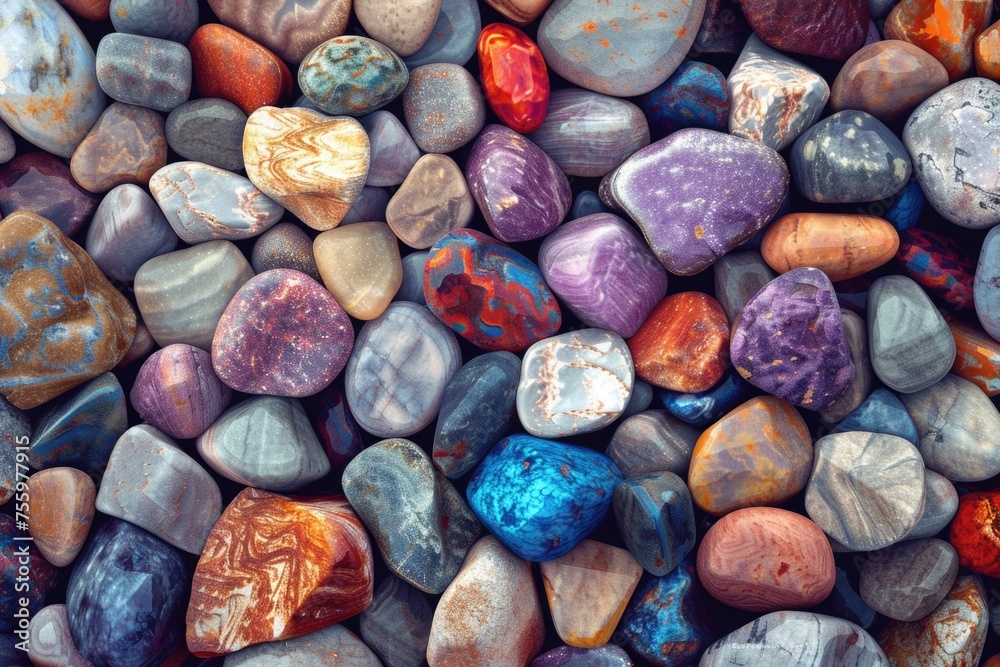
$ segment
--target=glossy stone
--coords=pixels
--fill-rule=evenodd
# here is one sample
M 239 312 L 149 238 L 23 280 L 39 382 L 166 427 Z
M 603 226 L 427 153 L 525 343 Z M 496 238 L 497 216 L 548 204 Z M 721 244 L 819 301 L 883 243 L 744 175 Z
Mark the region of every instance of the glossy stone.
M 845 308 L 841 308 L 841 322 L 855 368 L 855 376 L 842 395 L 828 408 L 821 411 L 820 415 L 824 424 L 831 424 L 841 420 L 862 404 L 872 391 L 876 379 L 871 366 L 866 322 L 857 314 Z
M 974 43 L 974 58 L 977 75 L 994 80 L 1000 79 L 1000 22 L 991 25 L 977 36 Z
M 986 395 L 991 397 L 1000 394 L 1000 343 L 989 336 L 981 326 L 966 323 L 956 319 L 948 318 L 948 325 L 956 342 L 957 354 L 951 372 L 977 385 Z
M 115 367 L 115 370 L 120 370 L 125 368 L 140 360 L 144 360 L 153 350 L 156 346 L 155 342 L 152 338 L 147 327 L 142 323 L 140 318 L 137 324 L 135 337 L 133 339 L 132 343 L 124 356 Z
M 410 82 L 403 94 L 403 106 L 406 123 L 413 139 L 421 150 L 430 153 L 449 153 L 465 145 L 479 134 L 485 123 L 485 100 L 477 83 L 466 69 L 452 63 L 435 63 L 417 67 L 410 72 Z
M 188 41 L 198 26 L 199 12 L 197 0 L 182 0 L 171 3 L 163 3 L 156 0 L 110 0 L 110 19 L 117 33 L 127 33 L 174 41 L 183 44 Z
M 948 539 L 957 552 L 961 565 L 977 573 L 992 577 L 996 576 L 1000 571 L 998 560 L 1000 553 L 994 537 L 997 527 L 997 511 L 1000 501 L 997 490 L 967 493 L 959 498 L 954 519 L 949 530 Z
M 445 155 L 429 154 L 421 157 L 412 165 L 399 188 L 390 200 L 386 210 L 386 219 L 394 234 L 408 246 L 420 249 L 429 248 L 442 237 L 453 230 L 466 227 L 471 222 L 475 209 L 471 193 L 461 170 L 452 158 Z
M 884 28 L 886 38 L 906 41 L 928 52 L 943 64 L 953 82 L 968 72 L 973 66 L 973 39 L 988 26 L 992 8 L 989 0 L 959 0 L 944 4 L 926 0 L 901 0 L 887 16 Z
M 313 250 L 319 272 L 326 287 L 348 314 L 358 319 L 371 320 L 381 315 L 389 304 L 402 282 L 402 268 L 399 253 L 398 241 L 387 224 L 380 222 L 361 222 L 323 232 L 314 241 Z
M 375 591 L 371 605 L 361 613 L 359 622 L 361 637 L 381 659 L 383 663 L 392 667 L 421 667 L 424 663 L 434 610 L 426 594 L 397 577 L 389 574 Z
M 612 437 L 605 454 L 619 467 L 626 479 L 661 471 L 667 471 L 686 476 L 694 446 L 700 434 L 700 430 L 694 428 L 663 410 L 648 410 L 622 420 Z
M 765 262 L 759 252 L 754 250 L 747 251 L 730 253 L 720 258 L 713 264 L 715 295 L 725 311 L 729 322 L 734 321 L 745 305 L 759 290 L 777 276 Z
M 902 276 L 885 276 L 872 283 L 868 293 L 867 316 L 872 367 L 878 378 L 890 388 L 902 393 L 912 393 L 932 385 L 948 373 L 955 359 L 956 347 L 954 339 L 944 320 L 925 293 L 913 280 Z
M 32 475 L 26 480 L 30 493 L 30 519 L 28 529 L 35 545 L 48 562 L 58 567 L 65 567 L 73 561 L 83 547 L 94 517 L 96 490 L 94 482 L 87 474 L 74 468 L 60 467 L 46 469 Z
M 261 273 L 274 269 L 292 269 L 303 273 L 318 281 L 321 279 L 313 251 L 313 241 L 297 224 L 286 222 L 277 224 L 259 236 L 254 244 L 251 256 L 251 262 L 255 273 Z
M 727 53 L 738 54 L 742 48 L 751 31 L 742 12 L 739 0 L 707 0 L 705 12 L 692 49 L 696 53 Z
M 19 155 L 0 168 L 0 214 L 7 216 L 22 210 L 32 212 L 51 221 L 67 236 L 72 236 L 81 231 L 98 207 L 98 197 L 82 188 L 74 181 L 71 173 L 64 161 L 44 152 L 30 152 Z
M 70 634 L 69 623 L 65 604 L 53 604 L 44 608 L 33 616 L 30 621 L 28 638 L 31 660 L 30 664 L 40 667 L 91 667 L 92 663 L 88 661 L 79 653 Z
M 0 226 L 0 271 L 5 277 L 0 296 L 9 315 L 0 320 L 0 335 L 4 340 L 4 363 L 0 371 L 0 393 L 15 406 L 22 409 L 33 408 L 76 386 L 113 368 L 127 351 L 135 332 L 136 316 L 129 302 L 111 284 L 82 248 L 64 236 L 54 224 L 32 213 L 22 211 L 8 215 Z
M 373 587 L 373 562 L 370 544 L 362 524 L 343 496 L 332 495 L 292 498 L 248 487 L 238 494 L 215 525 L 194 573 L 186 619 L 187 648 L 197 657 L 214 657 L 256 644 L 288 639 L 319 630 L 364 611 L 371 603 Z
M 243 169 L 242 141 L 247 115 L 236 105 L 226 100 L 214 98 L 189 101 L 173 109 L 166 119 L 165 132 L 169 147 L 185 159 L 206 163 L 222 169 L 234 171 Z
M 422 155 L 402 122 L 392 113 L 385 111 L 376 111 L 358 118 L 369 137 L 370 149 L 370 165 L 365 185 L 374 186 L 396 186 L 402 184 Z
M 556 333 L 562 322 L 559 306 L 536 265 L 519 253 L 486 235 L 472 230 L 457 230 L 443 237 L 432 248 L 425 267 L 424 292 L 428 308 L 442 321 L 465 339 L 486 350 L 523 351 L 531 345 Z
M 104 192 L 124 183 L 146 184 L 154 173 L 165 165 L 167 160 L 167 145 L 162 117 L 153 110 L 116 101 L 106 109 L 73 154 L 70 167 L 73 177 L 80 186 L 94 193 Z
M 139 268 L 151 258 L 173 251 L 177 247 L 178 239 L 155 201 L 140 187 L 133 184 L 123 184 L 112 189 L 102 200 L 95 213 L 87 232 L 85 249 L 105 275 L 114 280 L 126 283 L 133 280 Z
M 880 387 L 874 390 L 864 402 L 842 420 L 832 429 L 832 433 L 859 431 L 892 435 L 904 438 L 913 444 L 918 446 L 919 438 L 916 427 L 899 398 L 889 390 Z
M 907 186 L 891 199 L 893 201 L 884 215 L 885 219 L 899 231 L 905 230 L 914 227 L 920 218 L 926 199 L 916 178 L 912 178 Z
M 825 3 L 801 3 L 794 0 L 741 0 L 740 4 L 747 22 L 757 35 L 770 46 L 783 51 L 837 60 L 843 60 L 858 50 L 865 42 L 868 27 L 869 15 L 867 0 L 831 0 Z
M 434 27 L 441 7 L 441 0 L 390 0 L 386 1 L 368 0 L 353 0 L 353 11 L 366 33 L 374 39 L 384 44 L 401 56 L 408 56 L 417 52 L 429 38 Z
M 314 48 L 326 40 L 342 35 L 347 27 L 350 11 L 350 2 L 343 0 L 322 0 L 307 5 L 287 0 L 258 0 L 250 4 L 239 0 L 210 0 L 209 5 L 221 22 L 266 46 L 287 62 L 298 63 Z
M 425 251 L 412 253 L 402 258 L 403 279 L 399 289 L 392 301 L 408 301 L 422 305 L 426 305 L 423 289 L 424 271 L 429 252 Z
M 947 595 L 953 584 L 958 571 L 959 559 L 955 549 L 947 542 L 937 539 L 926 539 L 905 542 L 875 555 L 861 567 L 860 592 L 865 601 L 881 614 L 900 621 L 916 621 L 928 615 Z
M 370 186 L 364 186 L 342 221 L 344 225 L 367 221 L 385 221 L 387 205 L 391 197 L 385 188 Z
M 187 101 L 191 91 L 192 79 L 192 66 L 190 53 L 183 45 L 173 41 L 120 32 L 106 34 L 98 45 L 96 56 L 96 69 L 98 82 L 105 93 L 111 98 L 120 102 L 142 106 L 163 112 L 168 112 Z
M 584 190 L 577 193 L 566 221 L 576 220 L 576 219 L 599 213 L 606 213 L 610 212 L 601 200 L 597 192 L 590 190 Z
M 991 230 L 986 236 L 983 242 L 978 260 L 973 287 L 974 304 L 979 321 L 986 332 L 996 340 L 1000 340 L 1000 274 L 1000 231 Z
M 477 39 L 481 29 L 481 23 L 479 6 L 477 0 L 442 0 L 439 14 L 428 39 L 417 52 L 403 59 L 411 70 L 424 65 L 439 63 L 450 63 L 464 66 L 476 52 Z
M 860 596 L 853 588 L 846 571 L 838 566 L 835 586 L 829 597 L 815 609 L 822 613 L 826 613 L 853 623 L 867 630 L 873 626 L 877 613 Z
M 692 128 L 679 131 L 637 152 L 602 181 L 601 198 L 624 211 L 637 224 L 656 255 L 670 272 L 681 275 L 693 275 L 708 267 L 717 259 L 752 236 L 774 216 L 786 195 L 789 179 L 786 165 L 777 153 L 757 143 L 711 130 Z
M 900 234 L 900 245 L 896 258 L 902 265 L 907 275 L 932 294 L 959 308 L 970 308 L 973 304 L 975 267 L 960 245 L 950 238 L 920 229 L 907 229 Z
M 690 494 L 683 480 L 671 471 L 647 474 L 627 479 L 615 487 L 613 503 L 616 524 L 629 551 L 646 571 L 655 576 L 663 576 L 674 570 L 695 546 L 696 532 L 694 512 Z
M 247 647 L 225 657 L 223 667 L 267 667 L 280 664 L 284 667 L 311 667 L 315 665 L 326 664 L 332 659 L 340 667 L 383 667 L 375 653 L 356 635 L 342 625 L 332 625 L 304 635 L 278 642 L 268 642 Z
M 683 128 L 698 127 L 722 131 L 726 130 L 729 116 L 730 96 L 724 75 L 715 66 L 694 61 L 688 61 L 681 64 L 668 80 L 643 97 L 643 108 L 655 131 L 664 136 Z
M 484 27 L 480 33 L 477 45 L 479 59 L 481 80 L 487 102 L 503 123 L 515 131 L 524 134 L 532 132 L 540 126 L 546 117 L 550 93 L 548 72 L 545 61 L 537 44 L 521 30 L 505 23 L 494 23 Z
M 426 427 L 437 415 L 446 386 L 461 365 L 461 353 L 453 334 L 425 308 L 411 302 L 396 302 L 389 305 L 383 314 L 362 327 L 344 373 L 348 405 L 360 426 L 373 435 L 384 438 L 409 436 Z
M 708 390 L 696 393 L 687 393 L 665 390 L 660 390 L 660 401 L 670 414 L 683 421 L 696 426 L 707 426 L 712 424 L 743 401 L 750 391 L 750 387 L 734 369 L 730 368 L 716 385 Z
M 387 46 L 373 39 L 352 35 L 346 35 L 325 41 L 310 52 L 303 60 L 298 71 L 298 82 L 305 96 L 321 110 L 331 115 L 364 115 L 384 106 L 401 94 L 409 79 L 409 73 L 403 61 Z
M 631 667 L 632 663 L 627 653 L 621 648 L 613 644 L 607 644 L 598 648 L 586 649 L 563 646 L 553 649 L 537 657 L 530 663 L 530 667 Z
M 949 525 L 956 513 L 959 505 L 959 498 L 954 485 L 945 476 L 925 468 L 925 501 L 923 514 L 917 524 L 907 534 L 904 540 L 934 537 Z
M 110 0 L 60 0 L 60 4 L 68 8 L 70 11 L 84 19 L 92 21 L 106 21 L 109 17 L 109 10 Z

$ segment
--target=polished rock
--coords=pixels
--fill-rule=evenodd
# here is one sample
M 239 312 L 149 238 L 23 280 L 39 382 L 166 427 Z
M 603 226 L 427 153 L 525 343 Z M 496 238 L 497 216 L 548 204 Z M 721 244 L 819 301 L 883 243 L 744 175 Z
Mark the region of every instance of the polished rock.
M 480 78 L 487 102 L 502 123 L 518 133 L 526 134 L 537 130 L 551 109 L 550 100 L 550 83 L 546 63 L 536 43 L 520 29 L 505 23 L 493 23 L 484 27 L 480 33 L 477 44 L 480 68 Z
M 745 400 L 751 391 L 750 385 L 746 383 L 735 369 L 730 368 L 716 385 L 706 391 L 694 393 L 687 393 L 675 391 L 661 390 L 659 398 L 664 408 L 673 416 L 689 424 L 697 426 L 709 426 Z
M 956 342 L 957 355 L 951 372 L 974 383 L 990 397 L 1000 394 L 1000 343 L 987 334 L 985 330 L 980 326 L 949 318 L 948 323 Z
M 776 277 L 759 252 L 754 249 L 740 252 L 732 252 L 720 258 L 713 264 L 715 295 L 725 311 L 729 322 L 735 321 L 745 304 L 762 288 Z
M 31 475 L 26 481 L 30 494 L 30 518 L 28 530 L 35 545 L 48 562 L 57 567 L 64 567 L 72 563 L 83 547 L 94 518 L 97 489 L 92 479 L 85 473 L 74 468 L 60 467 L 46 469 Z
M 417 158 L 403 177 L 402 183 L 390 200 L 386 210 L 386 219 L 391 229 L 402 242 L 412 248 L 425 249 L 430 247 L 446 234 L 457 229 L 467 227 L 472 220 L 476 206 L 462 171 L 452 158 L 445 155 L 430 154 Z
M 983 241 L 978 260 L 973 287 L 973 299 L 977 316 L 985 331 L 994 339 L 1000 341 L 1000 228 L 995 228 L 988 233 Z
M 947 595 L 953 584 L 959 568 L 958 554 L 948 542 L 938 539 L 925 539 L 906 542 L 876 554 L 862 565 L 859 587 L 862 598 L 878 612 L 890 618 L 900 621 L 917 621 L 931 613 Z
M 298 72 L 298 83 L 305 96 L 322 111 L 333 116 L 359 116 L 370 113 L 388 104 L 402 93 L 409 80 L 409 73 L 401 58 L 373 34 L 374 39 L 352 35 L 337 37 L 324 42 L 309 53 L 301 63 Z M 390 185 L 390 183 L 369 183 L 373 185 Z
M 167 144 L 163 118 L 154 110 L 115 101 L 105 110 L 75 151 L 70 162 L 70 169 L 75 180 L 83 188 L 95 193 L 102 193 L 124 183 L 147 184 L 154 173 L 167 164 Z
M 643 97 L 643 108 L 653 127 L 659 135 L 664 136 L 683 128 L 694 127 L 723 131 L 727 130 L 730 102 L 730 94 L 723 73 L 712 65 L 694 61 L 682 63 L 667 81 Z
M 398 240 L 386 223 L 372 221 L 356 223 L 323 232 L 313 241 L 313 251 L 317 266 L 325 286 L 348 315 L 363 320 L 372 320 L 383 314 L 402 283 L 402 268 Z
M 932 55 L 945 67 L 952 81 L 957 80 L 973 68 L 973 39 L 989 25 L 992 8 L 990 0 L 961 0 L 945 3 L 930 2 L 926 0 L 901 0 L 886 17 L 884 31 L 887 39 L 896 39 L 911 43 Z
M 741 0 L 740 4 L 745 18 L 757 36 L 772 47 L 791 53 L 798 53 L 835 60 L 843 60 L 858 50 L 865 42 L 868 27 L 869 15 L 867 0 L 831 0 L 822 4 L 806 4 L 793 0 Z
M 486 103 L 478 84 L 466 69 L 452 63 L 435 63 L 417 67 L 410 72 L 410 82 L 403 94 L 403 105 L 405 120 L 413 139 L 420 149 L 429 153 L 449 153 L 460 148 L 476 138 L 485 125 L 486 115 Z
M 272 269 L 292 269 L 303 273 L 318 281 L 321 279 L 313 251 L 313 241 L 300 226 L 289 222 L 281 222 L 257 237 L 251 255 L 251 263 L 254 271 L 259 274 Z
M 52 604 L 42 609 L 31 618 L 28 638 L 31 664 L 37 667 L 92 667 L 92 663 L 84 658 L 77 649 L 70 634 L 69 623 L 65 604 Z
M 198 26 L 199 18 L 199 9 L 197 0 L 181 0 L 170 3 L 163 3 L 156 0 L 111 0 L 109 8 L 111 22 L 117 32 L 146 36 L 186 44 Z
M 918 283 L 929 293 L 960 309 L 971 308 L 974 304 L 974 295 L 975 267 L 963 248 L 953 239 L 920 229 L 908 229 L 900 233 L 900 245 L 896 258 L 908 276 Z
M 615 487 L 613 505 L 616 523 L 619 531 L 629 551 L 646 571 L 655 576 L 663 576 L 673 571 L 694 548 L 696 540 L 696 528 L 694 510 L 690 494 L 682 478 L 672 472 L 648 473 L 627 479 Z
M 855 369 L 855 376 L 842 395 L 828 408 L 819 412 L 824 425 L 838 422 L 862 404 L 871 393 L 876 379 L 871 365 L 866 322 L 859 315 L 845 308 L 841 308 L 842 325 Z
M 173 109 L 166 119 L 165 132 L 168 146 L 184 159 L 206 163 L 224 170 L 235 171 L 243 169 L 242 141 L 247 115 L 231 101 L 215 98 L 208 98 L 189 101 Z
M 286 667 L 312 667 L 316 665 L 325 664 L 332 658 L 338 667 L 383 667 L 375 653 L 356 635 L 345 627 L 339 624 L 326 627 L 294 638 L 276 642 L 268 642 L 247 647 L 226 656 L 222 667 L 269 667 L 275 665 Z
M 903 404 L 895 394 L 881 387 L 874 390 L 863 403 L 845 417 L 832 429 L 832 433 L 859 431 L 892 435 L 904 438 L 915 445 L 919 445 L 919 437 L 916 427 Z
M 107 34 L 99 42 L 96 53 L 96 69 L 98 82 L 105 94 L 117 101 L 145 107 L 162 112 L 168 112 L 186 102 L 190 96 L 192 84 L 192 64 L 190 51 L 178 42 L 119 31 Z
M 429 37 L 422 47 L 415 53 L 403 59 L 410 70 L 425 65 L 439 63 L 448 63 L 464 66 L 475 55 L 477 39 L 481 29 L 480 7 L 476 0 L 442 0 L 439 14 Z
M 297 64 L 314 48 L 326 40 L 344 34 L 350 14 L 350 2 L 346 0 L 322 0 L 307 5 L 291 0 L 257 0 L 251 4 L 238 0 L 210 0 L 208 4 L 217 17 L 225 24 L 259 42 L 288 62 Z
M 401 56 L 409 56 L 417 52 L 429 38 L 434 27 L 442 4 L 441 0 L 353 0 L 354 13 L 364 29 L 372 38 L 381 42 Z

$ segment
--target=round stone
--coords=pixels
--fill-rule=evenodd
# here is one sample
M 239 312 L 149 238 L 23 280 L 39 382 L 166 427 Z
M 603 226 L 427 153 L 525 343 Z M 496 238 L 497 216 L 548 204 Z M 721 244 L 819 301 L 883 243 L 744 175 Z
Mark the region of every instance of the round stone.
M 976 269 L 973 290 L 974 304 L 978 319 L 986 332 L 996 340 L 1000 341 L 1000 229 L 994 228 L 988 233 L 983 241 Z
M 624 419 L 617 428 L 606 451 L 607 456 L 613 460 L 627 479 L 667 470 L 682 476 L 687 474 L 693 449 L 700 434 L 699 430 L 676 418 L 664 410 L 647 410 Z
M 150 108 L 162 112 L 168 112 L 187 101 L 191 91 L 192 79 L 192 64 L 190 52 L 181 44 L 171 40 L 117 32 L 104 35 L 98 46 L 96 56 L 96 71 L 99 84 L 108 96 L 118 101 Z
M 209 0 L 209 6 L 221 22 L 259 42 L 289 63 L 298 63 L 314 48 L 326 40 L 344 34 L 349 19 L 351 4 L 349 0 L 319 0 L 306 5 L 294 0 L 256 0 L 252 4 L 239 0 Z
M 772 47 L 791 53 L 798 53 L 835 60 L 843 60 L 863 46 L 867 34 L 869 15 L 867 0 L 829 0 L 823 3 L 801 3 L 796 0 L 741 0 L 740 5 L 746 20 L 757 35 Z
M 352 35 L 332 38 L 318 46 L 305 57 L 298 70 L 298 82 L 305 96 L 321 110 L 331 115 L 364 115 L 384 106 L 401 94 L 410 79 L 406 64 L 389 47 L 373 39 Z
M 477 82 L 465 68 L 451 63 L 437 63 L 418 67 L 410 72 L 410 81 L 403 94 L 403 106 L 406 123 L 413 139 L 421 150 L 430 153 L 449 153 L 465 145 L 476 137 L 485 126 L 485 100 Z
M 323 232 L 313 241 L 313 251 L 317 266 L 325 286 L 349 315 L 362 320 L 372 320 L 383 313 L 400 287 L 402 280 L 402 269 L 398 242 L 388 225 L 382 222 L 360 222 Z
M 73 177 L 80 186 L 94 193 L 102 193 L 124 183 L 147 184 L 154 173 L 165 165 L 167 160 L 167 145 L 163 120 L 159 113 L 149 109 L 115 101 L 104 111 L 72 155 L 70 167 Z

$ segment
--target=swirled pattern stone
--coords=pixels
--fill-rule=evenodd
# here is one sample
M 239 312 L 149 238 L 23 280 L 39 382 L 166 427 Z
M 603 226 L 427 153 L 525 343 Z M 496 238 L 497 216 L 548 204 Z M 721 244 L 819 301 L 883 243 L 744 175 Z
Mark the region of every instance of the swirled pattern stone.
M 389 47 L 373 39 L 354 35 L 346 35 L 331 39 L 318 46 L 307 55 L 299 67 L 298 82 L 305 96 L 321 110 L 331 115 L 361 116 L 385 106 L 402 93 L 409 80 L 409 73 L 405 64 Z

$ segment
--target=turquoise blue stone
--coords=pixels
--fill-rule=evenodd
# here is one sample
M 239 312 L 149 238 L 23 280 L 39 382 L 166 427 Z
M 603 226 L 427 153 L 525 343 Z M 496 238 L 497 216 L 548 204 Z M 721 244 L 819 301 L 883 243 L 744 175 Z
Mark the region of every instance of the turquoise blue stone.
M 867 630 L 874 622 L 877 613 L 860 596 L 851 585 L 846 572 L 838 567 L 836 571 L 836 578 L 834 587 L 830 594 L 815 611 L 845 619 Z
M 184 623 L 190 574 L 179 551 L 142 529 L 127 522 L 112 519 L 93 532 L 85 549 L 78 557 L 69 580 L 66 603 L 71 634 L 78 651 L 96 667 L 152 667 L 161 663 L 184 639 Z
M 450 63 L 463 66 L 475 55 L 477 39 L 482 28 L 480 14 L 477 0 L 442 0 L 437 20 L 428 39 L 416 53 L 404 58 L 404 62 L 411 70 L 420 66 L 438 63 Z
M 705 595 L 697 579 L 693 559 L 687 559 L 666 576 L 649 578 L 638 586 L 619 625 L 619 631 L 624 635 L 632 649 L 650 664 L 659 667 L 681 667 L 696 664 L 700 655 L 712 640 L 704 603 Z
M 919 443 L 918 432 L 904 405 L 894 393 L 884 388 L 878 388 L 857 408 L 849 414 L 833 428 L 832 433 L 859 431 L 892 435 L 904 438 L 915 445 Z
M 614 512 L 619 531 L 629 551 L 647 572 L 656 576 L 667 575 L 693 550 L 696 539 L 696 526 L 692 500 L 685 482 L 677 475 L 671 472 L 659 472 L 628 479 L 617 486 L 614 491 Z
M 682 64 L 667 81 L 643 97 L 643 108 L 652 129 L 664 136 L 683 128 L 698 127 L 722 131 L 726 131 L 729 117 L 730 96 L 724 75 L 714 66 L 699 62 L 689 61 Z
M 309 53 L 299 67 L 298 82 L 306 98 L 327 114 L 336 115 L 361 116 L 376 110 L 389 103 L 404 91 L 409 80 L 409 71 L 401 59 L 385 45 L 365 37 L 346 35 L 328 40 Z
M 31 618 L 46 605 L 46 600 L 56 587 L 58 579 L 56 569 L 45 560 L 29 540 L 15 540 L 15 535 L 19 537 L 27 537 L 27 531 L 16 526 L 14 518 L 4 514 L 0 516 L 0 632 L 9 632 L 18 628 L 19 620 L 14 616 L 22 610 L 21 598 L 27 599 L 27 611 Z M 27 562 L 23 562 L 25 549 L 28 553 Z M 23 567 L 28 571 L 25 577 Z M 2 663 L 3 667 L 7 667 L 7 663 Z
M 698 426 L 707 426 L 712 424 L 745 400 L 749 393 L 750 387 L 734 369 L 729 369 L 716 386 L 704 392 L 696 393 L 684 393 L 666 390 L 661 390 L 660 397 L 665 408 L 676 417 L 688 423 Z
M 611 506 L 614 488 L 623 479 L 620 470 L 607 456 L 586 448 L 524 435 L 513 435 L 497 443 L 470 478 L 467 493 L 470 506 L 485 526 L 506 546 L 523 559 L 535 562 L 552 560 L 569 552 L 598 526 Z
M 895 195 L 894 203 L 890 206 L 889 210 L 884 214 L 884 218 L 894 226 L 898 232 L 914 227 L 919 219 L 925 203 L 925 197 L 916 178 L 912 178 L 909 182 L 900 192 Z

